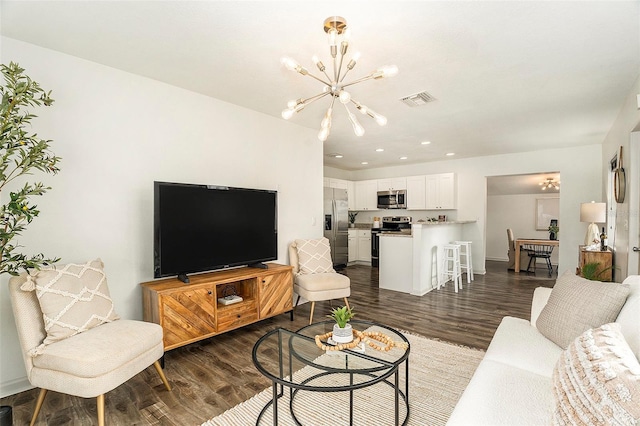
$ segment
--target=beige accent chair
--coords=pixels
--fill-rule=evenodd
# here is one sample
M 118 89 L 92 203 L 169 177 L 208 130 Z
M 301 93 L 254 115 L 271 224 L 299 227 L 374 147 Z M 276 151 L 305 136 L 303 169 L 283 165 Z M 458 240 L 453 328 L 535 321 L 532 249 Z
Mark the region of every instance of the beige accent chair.
M 153 364 L 167 390 L 172 390 L 158 361 L 164 354 L 162 327 L 153 323 L 122 319 L 107 323 L 48 345 L 38 355 L 32 356 L 29 352 L 40 345 L 46 337 L 43 315 L 35 291 L 24 291 L 20 288 L 26 281 L 26 274 L 10 278 L 9 288 L 13 310 L 28 380 L 35 387 L 41 388 L 30 424 L 34 425 L 48 390 L 86 398 L 97 398 L 98 425 L 103 426 L 105 409 L 104 394 L 120 385 Z
M 311 302 L 311 307 L 309 324 L 312 324 L 315 305 L 315 301 L 322 301 L 342 298 L 349 309 L 348 297 L 350 296 L 350 280 L 347 276 L 334 272 L 307 274 L 299 274 L 299 261 L 297 249 L 295 243 L 291 243 L 289 247 L 290 264 L 293 266 L 294 282 L 294 292 L 298 295 L 294 309 L 296 308 L 301 297 Z
M 511 228 L 507 229 L 508 243 L 508 270 L 515 270 L 515 241 L 513 232 Z M 524 271 L 527 269 L 526 265 L 528 264 L 529 258 L 528 251 L 521 247 L 520 254 L 520 271 Z

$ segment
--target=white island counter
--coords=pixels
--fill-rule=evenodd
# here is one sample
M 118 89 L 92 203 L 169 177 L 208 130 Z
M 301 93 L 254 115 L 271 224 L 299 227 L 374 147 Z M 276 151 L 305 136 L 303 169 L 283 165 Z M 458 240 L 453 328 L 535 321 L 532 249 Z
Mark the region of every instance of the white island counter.
M 379 288 L 388 289 L 418 295 L 423 295 L 437 287 L 439 270 L 440 270 L 439 262 L 442 257 L 442 246 L 456 240 L 464 239 L 464 227 L 477 221 L 453 221 L 449 222 L 434 222 L 412 223 L 412 235 L 380 234 Z

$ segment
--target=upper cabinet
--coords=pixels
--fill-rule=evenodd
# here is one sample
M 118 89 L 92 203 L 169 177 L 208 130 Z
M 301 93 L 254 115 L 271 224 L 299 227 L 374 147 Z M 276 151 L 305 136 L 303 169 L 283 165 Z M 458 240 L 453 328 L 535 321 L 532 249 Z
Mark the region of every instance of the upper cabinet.
M 377 191 L 400 190 L 407 190 L 407 178 L 401 178 L 381 179 L 377 180 Z
M 426 210 L 426 197 L 425 176 L 413 176 L 411 177 L 407 177 L 406 181 L 407 183 L 407 199 L 407 210 Z
M 330 178 L 324 178 L 324 187 L 326 187 L 342 189 L 348 190 L 348 185 L 350 181 L 340 179 Z
M 428 175 L 425 177 L 426 197 L 426 209 L 430 210 L 449 209 L 457 209 L 457 198 L 456 177 L 455 173 L 441 173 L 443 174 Z M 411 194 L 407 194 L 408 199 Z
M 377 210 L 377 200 L 378 180 L 366 180 L 364 181 L 355 181 L 355 205 L 353 210 Z

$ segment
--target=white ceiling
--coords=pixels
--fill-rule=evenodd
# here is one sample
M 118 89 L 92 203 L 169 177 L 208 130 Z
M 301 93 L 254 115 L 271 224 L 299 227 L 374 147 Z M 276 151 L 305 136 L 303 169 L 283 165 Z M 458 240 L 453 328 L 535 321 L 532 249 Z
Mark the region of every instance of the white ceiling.
M 354 136 L 343 109 L 336 108 L 331 136 L 324 144 L 325 164 L 347 170 L 571 146 L 602 143 L 640 71 L 640 2 L 636 1 L 441 1 L 102 1 L 1 1 L 1 34 L 178 86 L 277 117 L 290 99 L 312 96 L 322 90 L 319 82 L 287 70 L 280 65 L 281 56 L 291 56 L 311 71 L 313 53 L 329 64 L 328 48 L 322 26 L 324 19 L 335 14 L 346 18 L 352 33 L 352 49 L 363 53 L 350 77 L 365 75 L 382 65 L 396 64 L 401 72 L 394 78 L 366 82 L 352 87 L 352 97 L 389 118 L 384 128 L 358 114 L 366 132 L 362 138 Z M 290 122 L 317 130 L 330 100 L 324 98 L 291 118 Z M 399 98 L 425 90 L 438 100 L 416 108 L 407 107 Z M 330 158 L 331 152 L 344 154 L 343 159 Z M 446 152 L 455 152 L 455 157 L 445 157 Z
M 557 172 L 549 172 L 547 173 L 499 176 L 487 177 L 487 195 L 491 196 L 504 195 L 537 194 L 547 196 L 559 195 L 562 187 L 561 182 L 561 175 Z M 540 184 L 548 179 L 552 179 L 556 182 L 560 183 L 560 190 L 550 189 L 542 190 Z

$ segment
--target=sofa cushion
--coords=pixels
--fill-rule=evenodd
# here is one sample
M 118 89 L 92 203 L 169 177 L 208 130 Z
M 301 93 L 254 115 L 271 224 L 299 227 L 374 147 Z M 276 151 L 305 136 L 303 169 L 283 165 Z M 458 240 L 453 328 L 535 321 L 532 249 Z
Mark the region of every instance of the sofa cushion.
M 557 425 L 590 424 L 623 425 L 635 425 L 640 419 L 640 365 L 620 332 L 620 324 L 612 323 L 585 332 L 569 345 L 558 361 L 553 377 L 553 386 L 555 401 L 553 423 Z
M 552 383 L 551 378 L 540 375 L 492 360 L 483 359 L 457 404 L 446 426 L 476 426 L 515 425 L 522 426 L 533 425 L 537 426 L 549 424 L 552 413 L 551 409 L 553 400 L 550 390 Z
M 307 240 L 301 239 L 296 239 L 295 242 L 298 256 L 299 266 L 299 274 L 315 274 L 320 273 L 335 272 L 331 257 L 331 252 L 329 240 L 325 237 L 318 239 L 311 239 Z
M 545 337 L 535 328 L 531 326 L 529 321 L 522 319 L 508 316 L 503 318 L 485 354 L 485 359 L 499 362 L 550 378 L 552 377 L 553 371 L 562 349 Z
M 575 338 L 588 329 L 597 327 L 615 320 L 626 300 L 630 290 L 628 285 L 595 281 L 591 281 L 573 274 L 569 270 L 558 278 L 547 303 L 540 313 L 535 326 L 542 334 L 561 347 L 566 348 Z
M 44 347 L 55 342 L 86 331 L 105 323 L 113 321 L 119 318 L 115 312 L 113 302 L 110 296 L 102 261 L 98 259 L 82 264 L 71 264 L 43 269 L 28 277 L 21 289 L 28 291 L 35 290 L 43 315 L 45 330 L 47 335 L 41 345 L 31 351 L 33 356 L 41 353 Z

